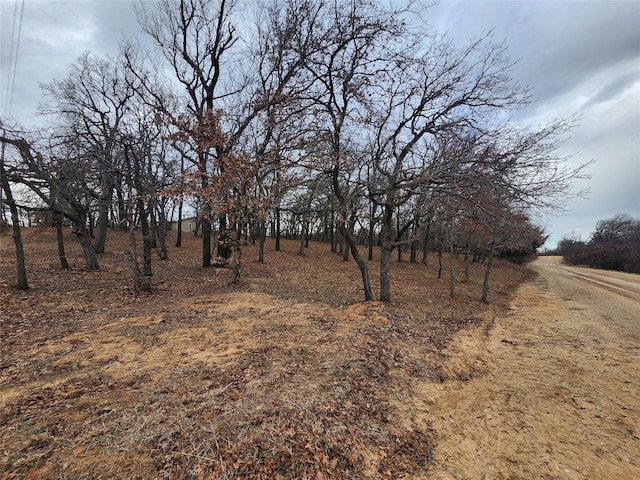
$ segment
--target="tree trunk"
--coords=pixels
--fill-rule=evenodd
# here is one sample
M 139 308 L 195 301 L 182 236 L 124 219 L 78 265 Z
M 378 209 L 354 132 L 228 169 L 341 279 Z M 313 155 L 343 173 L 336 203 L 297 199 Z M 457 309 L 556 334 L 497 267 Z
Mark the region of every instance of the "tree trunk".
M 108 215 L 112 200 L 113 180 L 111 173 L 106 172 L 102 174 L 101 185 L 102 190 L 99 198 L 98 211 L 98 217 L 96 225 L 95 240 L 95 251 L 97 254 L 101 254 L 105 252 L 105 246 L 108 227 Z
M 352 254 L 361 271 L 364 293 L 365 297 L 365 301 L 372 301 L 373 297 L 372 292 L 367 265 L 358 252 L 356 241 L 347 229 L 345 223 L 347 219 L 346 214 L 346 200 L 339 183 L 339 171 L 337 167 L 334 167 L 332 174 L 332 185 L 334 193 L 338 199 L 339 204 L 344 216 L 338 219 L 338 227 L 341 233 L 350 246 Z
M 383 244 L 381 248 L 380 265 L 380 301 L 389 302 L 391 299 L 390 268 L 391 262 L 392 249 L 389 245 L 389 243 L 383 240 Z
M 264 263 L 264 255 L 265 245 L 266 229 L 265 220 L 261 219 L 259 223 L 259 240 L 258 263 Z
M 89 211 L 87 215 L 88 223 L 88 231 L 89 237 L 92 241 L 93 240 L 95 239 L 94 230 L 95 223 L 93 215 L 91 211 Z M 94 250 L 95 252 L 95 247 Z
M 151 255 L 152 249 L 152 236 L 148 220 L 148 214 L 143 201 L 139 196 L 138 203 L 138 210 L 140 218 L 141 228 L 143 239 L 143 275 L 146 277 L 150 277 L 153 275 L 152 270 L 152 259 Z
M 133 222 L 130 222 L 129 233 L 130 257 L 130 264 L 132 279 L 133 288 L 136 292 L 140 290 L 140 272 L 137 259 L 137 247 L 135 235 L 135 227 L 133 226 Z
M 306 223 L 305 232 L 305 241 L 304 246 L 305 248 L 309 248 L 309 239 L 311 235 L 310 224 L 310 223 L 307 219 Z
M 156 200 L 149 200 L 148 206 L 147 208 L 149 224 L 150 232 L 149 236 L 151 243 L 151 247 L 157 249 L 158 247 L 159 231 L 158 233 L 159 228 L 156 213 Z
M 402 233 L 400 227 L 400 209 L 398 206 L 398 213 L 396 219 L 396 238 L 398 242 L 399 240 L 400 242 Z M 403 261 L 402 256 L 402 245 L 398 243 L 397 248 L 397 259 L 398 263 L 399 263 Z
M 431 225 L 427 224 L 425 229 L 425 233 L 423 243 L 423 254 L 422 263 L 423 265 L 427 265 L 428 256 L 430 248 L 429 238 L 430 232 L 430 226 Z
M 455 294 L 455 283 L 454 260 L 454 244 L 451 238 L 449 248 L 449 262 L 450 284 L 450 298 L 454 298 Z
M 410 249 L 410 263 L 417 263 L 417 258 L 418 240 L 416 239 L 419 232 L 420 225 L 419 220 L 419 216 L 417 213 L 414 217 L 414 225 L 412 234 L 412 238 L 415 240 L 411 242 Z
M 128 184 L 128 194 L 126 210 L 126 215 L 128 227 L 129 239 L 129 254 L 132 283 L 134 292 L 138 292 L 141 288 L 140 271 L 138 263 L 137 246 L 135 231 L 136 230 L 133 209 L 133 189 L 131 183 Z M 124 154 L 127 159 L 127 165 L 129 161 L 127 153 Z
M 343 236 L 351 249 L 351 253 L 361 272 L 365 301 L 373 301 L 373 296 L 367 265 L 363 258 L 359 254 L 355 240 L 342 223 L 339 227 L 340 232 Z
M 489 281 L 492 265 L 494 253 L 494 244 L 492 243 L 489 250 L 488 254 L 488 258 L 487 265 L 485 272 L 483 285 L 482 296 L 481 301 L 488 304 L 488 297 Z
M 300 239 L 299 246 L 298 255 L 304 256 L 305 252 L 304 253 L 307 232 L 308 214 L 306 211 L 302 216 L 302 221 Z
M 298 255 L 300 256 L 304 256 L 305 254 L 304 250 L 305 248 L 305 238 L 304 234 L 302 234 L 300 235 L 299 244 Z
M 175 246 L 177 247 L 181 247 L 182 239 L 182 219 L 183 201 L 182 196 L 181 196 L 178 207 L 178 214 L 177 233 L 177 237 Z
M 89 271 L 95 271 L 99 270 L 99 267 L 94 247 L 91 241 L 90 233 L 82 217 L 79 221 L 75 222 L 75 233 L 82 247 L 85 258 L 85 268 Z
M 58 256 L 60 263 L 61 269 L 69 269 L 70 267 L 66 258 L 65 250 L 64 245 L 64 240 L 62 222 L 63 217 L 62 214 L 54 212 L 53 215 L 56 228 L 57 243 L 58 249 Z
M 466 246 L 465 251 L 465 255 L 464 259 L 465 263 L 465 282 L 469 282 L 470 280 L 470 246 L 468 240 Z
M 168 260 L 168 248 L 166 240 L 168 228 L 168 223 L 167 218 L 165 214 L 164 208 L 161 204 L 157 206 L 158 216 L 158 223 L 156 232 L 157 238 L 156 238 L 158 247 L 157 248 L 158 255 L 161 260 Z
M 380 271 L 380 301 L 388 302 L 391 301 L 391 290 L 390 273 L 391 257 L 393 248 L 392 243 L 393 219 L 393 208 L 386 206 L 382 221 L 381 238 Z
M 455 246 L 456 228 L 455 221 L 453 218 L 451 221 L 451 225 L 449 229 L 449 260 L 450 282 L 450 298 L 454 298 L 455 294 L 455 286 L 454 263 Z
M 6 202 L 9 206 L 11 214 L 12 222 L 13 237 L 16 253 L 17 283 L 18 290 L 28 290 L 29 286 L 27 280 L 26 268 L 24 250 L 21 235 L 18 210 L 11 191 L 9 182 L 4 169 L 4 164 L 2 164 L 0 172 L 2 179 L 2 188 L 6 197 Z M 4 142 L 2 148 L 2 154 L 4 157 Z
M 241 275 L 241 262 L 242 258 L 241 239 L 241 229 L 237 228 L 235 240 L 233 241 L 233 245 L 232 249 L 234 258 L 233 277 L 232 283 L 237 285 L 240 281 Z
M 374 228 L 371 224 L 369 227 L 368 249 L 368 260 L 371 261 L 373 260 L 373 252 L 374 242 L 373 235 L 374 237 L 374 232 L 373 230 Z
M 280 245 L 281 229 L 281 214 L 280 209 L 278 206 L 275 210 L 275 251 L 280 251 L 281 247 Z
M 118 220 L 117 229 L 120 231 L 127 231 L 129 230 L 127 210 L 126 209 L 124 194 L 122 190 L 122 186 L 120 184 L 116 189 L 117 200 Z
M 196 237 L 198 236 L 198 232 L 200 231 L 202 223 L 202 217 L 198 214 L 197 214 L 195 222 L 195 228 L 193 231 L 193 236 Z
M 184 198 L 184 193 L 182 189 L 184 182 L 184 165 L 185 159 L 184 155 L 181 155 L 180 180 L 181 191 L 180 192 L 180 198 L 178 206 L 178 217 L 177 232 L 176 247 L 181 247 L 182 239 L 182 218 Z
M 202 206 L 200 224 L 202 231 L 202 267 L 207 268 L 211 266 L 211 259 L 212 255 L 211 244 L 211 236 L 212 228 L 210 219 L 211 209 L 204 206 Z M 198 167 L 200 174 L 200 180 L 201 186 L 205 191 L 209 185 L 209 179 L 207 171 L 207 161 L 208 155 L 205 151 L 198 154 Z M 220 217 L 220 232 L 223 232 L 227 228 L 221 224 L 226 223 L 226 218 L 224 215 Z M 197 228 L 195 233 L 197 236 Z
M 337 247 L 336 249 L 335 226 L 335 212 L 331 209 L 330 216 L 330 224 L 329 239 L 331 247 L 330 246 L 331 250 L 332 253 L 336 253 Z
M 233 252 L 233 248 L 230 246 L 224 246 L 227 245 L 223 242 L 218 241 L 217 256 L 229 260 Z M 219 236 L 227 231 L 227 220 L 226 215 L 222 214 L 219 219 Z M 204 235 L 204 227 L 203 229 L 203 237 Z M 237 228 L 240 229 L 239 225 Z
M 341 240 L 341 246 L 340 250 L 342 254 L 342 260 L 346 262 L 347 261 L 349 260 L 349 248 L 347 240 L 345 235 L 343 233 Z M 343 226 L 340 231 L 347 231 L 347 228 Z M 356 241 L 354 237 L 354 242 L 357 242 Z
M 439 264 L 438 275 L 438 279 L 441 279 L 442 275 L 442 251 L 443 249 L 441 244 L 438 248 L 438 258 Z
M 201 220 L 202 242 L 202 267 L 207 268 L 211 266 L 211 223 L 208 219 L 203 217 Z
M 369 226 L 368 251 L 368 259 L 369 261 L 373 260 L 373 248 L 374 244 L 375 224 L 375 219 L 376 207 L 375 202 L 371 201 L 370 213 Z

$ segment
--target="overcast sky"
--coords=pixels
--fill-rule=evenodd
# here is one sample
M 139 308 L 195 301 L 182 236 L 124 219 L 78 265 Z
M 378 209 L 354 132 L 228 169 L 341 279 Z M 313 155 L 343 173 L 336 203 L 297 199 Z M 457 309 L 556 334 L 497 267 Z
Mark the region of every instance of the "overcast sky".
M 512 59 L 519 61 L 513 73 L 516 80 L 531 87 L 535 102 L 515 117 L 522 124 L 544 124 L 548 119 L 568 116 L 575 113 L 582 115 L 581 125 L 574 129 L 562 152 L 573 155 L 571 163 L 576 165 L 596 160 L 589 170 L 592 178 L 577 185 L 578 189 L 590 188 L 589 197 L 570 202 L 568 214 L 539 220 L 551 236 L 550 246 L 567 234 L 574 234 L 587 241 L 597 221 L 609 218 L 618 213 L 626 213 L 640 219 L 640 1 L 565 2 L 485 1 L 444 1 L 427 10 L 423 17 L 436 31 L 447 32 L 460 46 L 471 38 L 492 30 L 495 41 L 506 41 Z M 130 1 L 27 1 L 17 0 L 0 0 L 1 63 L 0 76 L 0 117 L 18 122 L 27 127 L 39 122 L 33 115 L 41 98 L 38 83 L 64 78 L 71 63 L 87 50 L 97 55 L 116 55 L 122 35 L 137 37 L 140 30 Z M 13 53 L 19 45 L 17 60 L 11 54 L 13 44 Z M 13 82 L 13 65 L 17 65 Z

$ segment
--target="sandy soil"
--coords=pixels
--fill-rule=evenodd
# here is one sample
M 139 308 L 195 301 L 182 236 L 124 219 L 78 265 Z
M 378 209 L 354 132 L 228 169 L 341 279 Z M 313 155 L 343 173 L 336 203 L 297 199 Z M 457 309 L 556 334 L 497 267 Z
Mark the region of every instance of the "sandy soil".
M 37 229 L 25 231 L 30 291 L 16 292 L 12 286 L 14 270 L 10 237 L 0 238 L 0 478 L 36 480 L 93 478 L 164 479 L 325 479 L 404 478 L 427 470 L 435 444 L 429 420 L 410 408 L 420 381 L 437 385 L 450 376 L 442 367 L 443 351 L 455 334 L 506 308 L 519 282 L 530 276 L 527 270 L 499 261 L 492 275 L 491 306 L 479 302 L 484 265 L 472 264 L 470 282 L 457 281 L 455 298 L 449 298 L 448 278 L 437 279 L 437 263 L 431 259 L 428 264 L 393 263 L 394 302 L 390 304 L 360 303 L 359 273 L 353 262 L 346 263 L 322 244 L 312 243 L 303 257 L 297 255 L 298 243 L 286 240 L 280 253 L 269 248 L 265 265 L 253 262 L 257 247 L 246 245 L 242 285 L 229 285 L 230 271 L 198 268 L 198 239 L 188 236 L 182 249 L 172 249 L 169 262 L 155 262 L 157 288 L 151 295 L 135 295 L 129 290 L 126 237 L 113 232 L 99 272 L 82 271 L 82 253 L 70 237 L 66 254 L 75 268 L 63 272 L 56 264 L 55 232 Z M 457 279 L 463 279 L 464 263 L 456 260 Z
M 640 307 L 639 298 L 640 276 L 569 267 L 560 264 L 558 258 L 542 257 L 531 265 L 539 274 L 538 280 L 520 287 L 508 313 L 495 319 L 495 326 L 489 330 L 481 327 L 460 333 L 448 349 L 448 368 L 457 372 L 482 372 L 467 382 L 448 381 L 441 385 L 426 383 L 416 386 L 421 399 L 416 406 L 431 421 L 436 434 L 436 448 L 433 462 L 427 474 L 415 478 L 446 479 L 640 479 Z
M 448 297 L 448 278 L 435 278 L 436 264 L 393 263 L 394 299 L 392 304 L 359 303 L 358 270 L 315 243 L 302 258 L 295 242 L 285 242 L 283 252 L 270 252 L 265 266 L 247 260 L 241 287 L 228 286 L 229 271 L 205 270 L 193 265 L 198 239 L 187 238 L 188 248 L 172 250 L 171 262 L 156 265 L 158 279 L 166 279 L 152 296 L 133 296 L 127 289 L 126 241 L 114 235 L 111 252 L 101 257 L 101 272 L 59 271 L 55 261 L 55 235 L 46 232 L 27 232 L 31 290 L 18 293 L 11 288 L 10 242 L 0 237 L 0 345 L 0 471 L 2 480 L 103 478 L 160 479 L 313 478 L 336 479 L 640 479 L 640 308 L 640 276 L 560 266 L 557 258 L 544 257 L 532 265 L 539 277 L 516 288 L 523 279 L 532 277 L 526 270 L 500 262 L 492 277 L 491 306 L 479 302 L 483 265 L 472 265 L 471 282 L 458 281 L 455 299 Z M 70 242 L 70 258 L 80 265 L 82 253 Z M 457 261 L 459 280 L 465 266 Z M 246 259 L 256 255 L 249 245 Z

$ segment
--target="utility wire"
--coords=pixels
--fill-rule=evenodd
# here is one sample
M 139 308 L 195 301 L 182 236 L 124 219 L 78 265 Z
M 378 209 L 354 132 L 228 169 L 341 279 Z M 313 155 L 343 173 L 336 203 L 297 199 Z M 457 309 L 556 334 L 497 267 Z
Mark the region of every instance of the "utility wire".
M 18 62 L 19 54 L 19 50 L 21 35 L 21 31 L 23 20 L 24 12 L 25 0 L 22 0 L 20 17 L 16 47 L 13 75 L 11 91 L 11 94 L 9 102 L 9 114 L 11 114 L 12 103 L 13 101 L 13 96 L 15 88 L 15 82 Z
M 24 0 L 22 0 L 21 5 L 20 17 L 18 27 L 18 33 L 16 41 L 15 56 L 14 53 L 14 47 L 13 49 L 15 35 L 17 14 L 18 4 L 18 0 L 15 1 L 14 12 L 10 49 L 9 67 L 7 70 L 7 89 L 5 95 L 5 115 L 10 116 L 12 108 L 13 97 L 15 88 L 15 83 L 17 68 L 19 53 L 19 49 L 24 12 Z M 13 75 L 11 75 L 11 70 L 13 66 Z
M 8 101 L 10 93 L 11 76 L 11 72 L 13 61 L 14 44 L 15 30 L 17 14 L 17 0 L 16 0 L 14 6 L 14 10 L 12 30 L 11 37 L 10 50 L 9 63 L 7 71 L 7 78 L 5 95 L 4 108 L 4 112 L 6 116 L 8 113 Z

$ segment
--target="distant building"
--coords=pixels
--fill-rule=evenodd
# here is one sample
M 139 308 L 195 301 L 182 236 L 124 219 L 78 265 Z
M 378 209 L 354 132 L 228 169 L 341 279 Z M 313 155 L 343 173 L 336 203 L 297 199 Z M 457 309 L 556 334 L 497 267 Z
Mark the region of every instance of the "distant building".
M 191 217 L 183 218 L 181 222 L 182 224 L 182 232 L 188 232 L 195 231 L 197 227 L 198 223 L 198 218 L 194 216 Z M 172 221 L 169 225 L 169 229 L 174 231 L 178 231 L 178 221 Z

